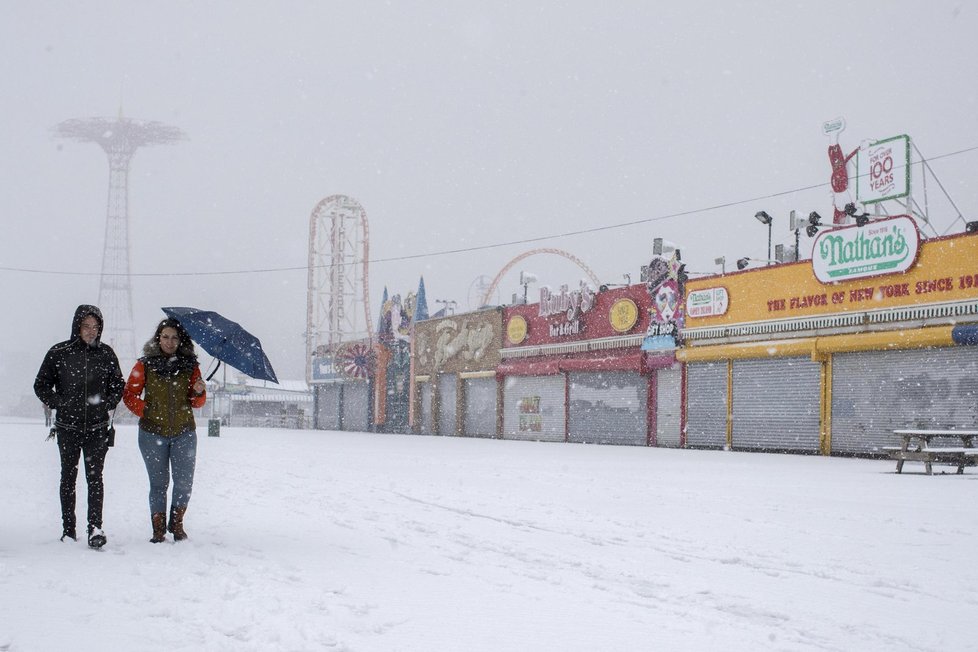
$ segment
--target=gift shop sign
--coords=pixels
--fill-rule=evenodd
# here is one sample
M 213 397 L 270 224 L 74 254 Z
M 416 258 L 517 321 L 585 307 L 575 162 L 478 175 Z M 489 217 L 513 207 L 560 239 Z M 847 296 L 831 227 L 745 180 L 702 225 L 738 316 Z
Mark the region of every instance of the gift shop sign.
M 698 317 L 718 316 L 726 313 L 729 303 L 729 296 L 727 290 L 721 287 L 692 291 L 687 295 L 686 308 L 686 315 L 693 318 Z
M 915 222 L 906 215 L 871 222 L 862 227 L 854 226 L 839 228 L 821 232 L 814 243 L 812 264 L 815 277 L 822 283 L 826 284 L 874 276 L 904 272 L 912 267 L 916 260 L 920 244 L 920 238 Z

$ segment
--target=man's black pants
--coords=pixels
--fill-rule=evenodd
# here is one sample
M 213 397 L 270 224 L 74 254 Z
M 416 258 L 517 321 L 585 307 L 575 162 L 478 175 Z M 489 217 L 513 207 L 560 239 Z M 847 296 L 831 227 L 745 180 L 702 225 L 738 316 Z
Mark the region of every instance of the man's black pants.
M 80 454 L 84 453 L 85 471 L 88 489 L 88 524 L 100 528 L 102 523 L 104 488 L 102 475 L 105 457 L 108 449 L 108 437 L 106 428 L 86 432 L 57 428 L 57 438 L 61 459 L 60 495 L 64 530 L 74 532 L 76 523 L 75 513 L 76 483 Z

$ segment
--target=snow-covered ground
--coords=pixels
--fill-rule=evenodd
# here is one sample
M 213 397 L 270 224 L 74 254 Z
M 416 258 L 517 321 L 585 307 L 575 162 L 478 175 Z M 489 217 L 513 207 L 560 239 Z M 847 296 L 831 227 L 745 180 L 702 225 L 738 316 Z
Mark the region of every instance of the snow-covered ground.
M 187 517 L 188 543 L 151 545 L 145 474 L 132 427 L 121 427 L 107 461 L 105 527 L 110 542 L 102 552 L 59 540 L 58 455 L 40 422 L 0 422 L 4 453 L 0 484 L 0 651 L 91 650 L 940 650 L 978 649 L 978 470 L 926 477 L 915 463 L 899 476 L 887 461 L 327 432 L 223 428 L 221 438 L 209 438 L 201 426 L 195 492 Z M 84 524 L 84 480 L 79 478 L 79 524 Z

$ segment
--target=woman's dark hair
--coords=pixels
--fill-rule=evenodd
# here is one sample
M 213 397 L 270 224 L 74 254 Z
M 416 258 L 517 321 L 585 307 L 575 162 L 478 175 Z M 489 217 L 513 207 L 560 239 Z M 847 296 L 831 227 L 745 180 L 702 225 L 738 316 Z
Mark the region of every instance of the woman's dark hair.
M 178 335 L 179 341 L 177 354 L 182 356 L 195 357 L 194 345 L 190 336 L 181 324 L 176 319 L 166 318 L 159 323 L 153 336 L 152 340 L 159 348 L 161 332 L 165 328 L 174 328 Z

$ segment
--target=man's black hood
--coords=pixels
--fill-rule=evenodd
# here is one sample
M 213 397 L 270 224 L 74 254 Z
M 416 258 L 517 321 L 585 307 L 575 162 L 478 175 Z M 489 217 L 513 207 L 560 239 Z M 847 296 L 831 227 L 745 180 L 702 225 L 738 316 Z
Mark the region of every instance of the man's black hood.
M 70 340 L 80 339 L 80 335 L 81 323 L 84 318 L 90 315 L 96 318 L 98 325 L 98 334 L 92 346 L 96 346 L 99 344 L 103 328 L 103 319 L 102 314 L 97 306 L 84 304 L 78 306 L 75 312 L 72 322 Z

